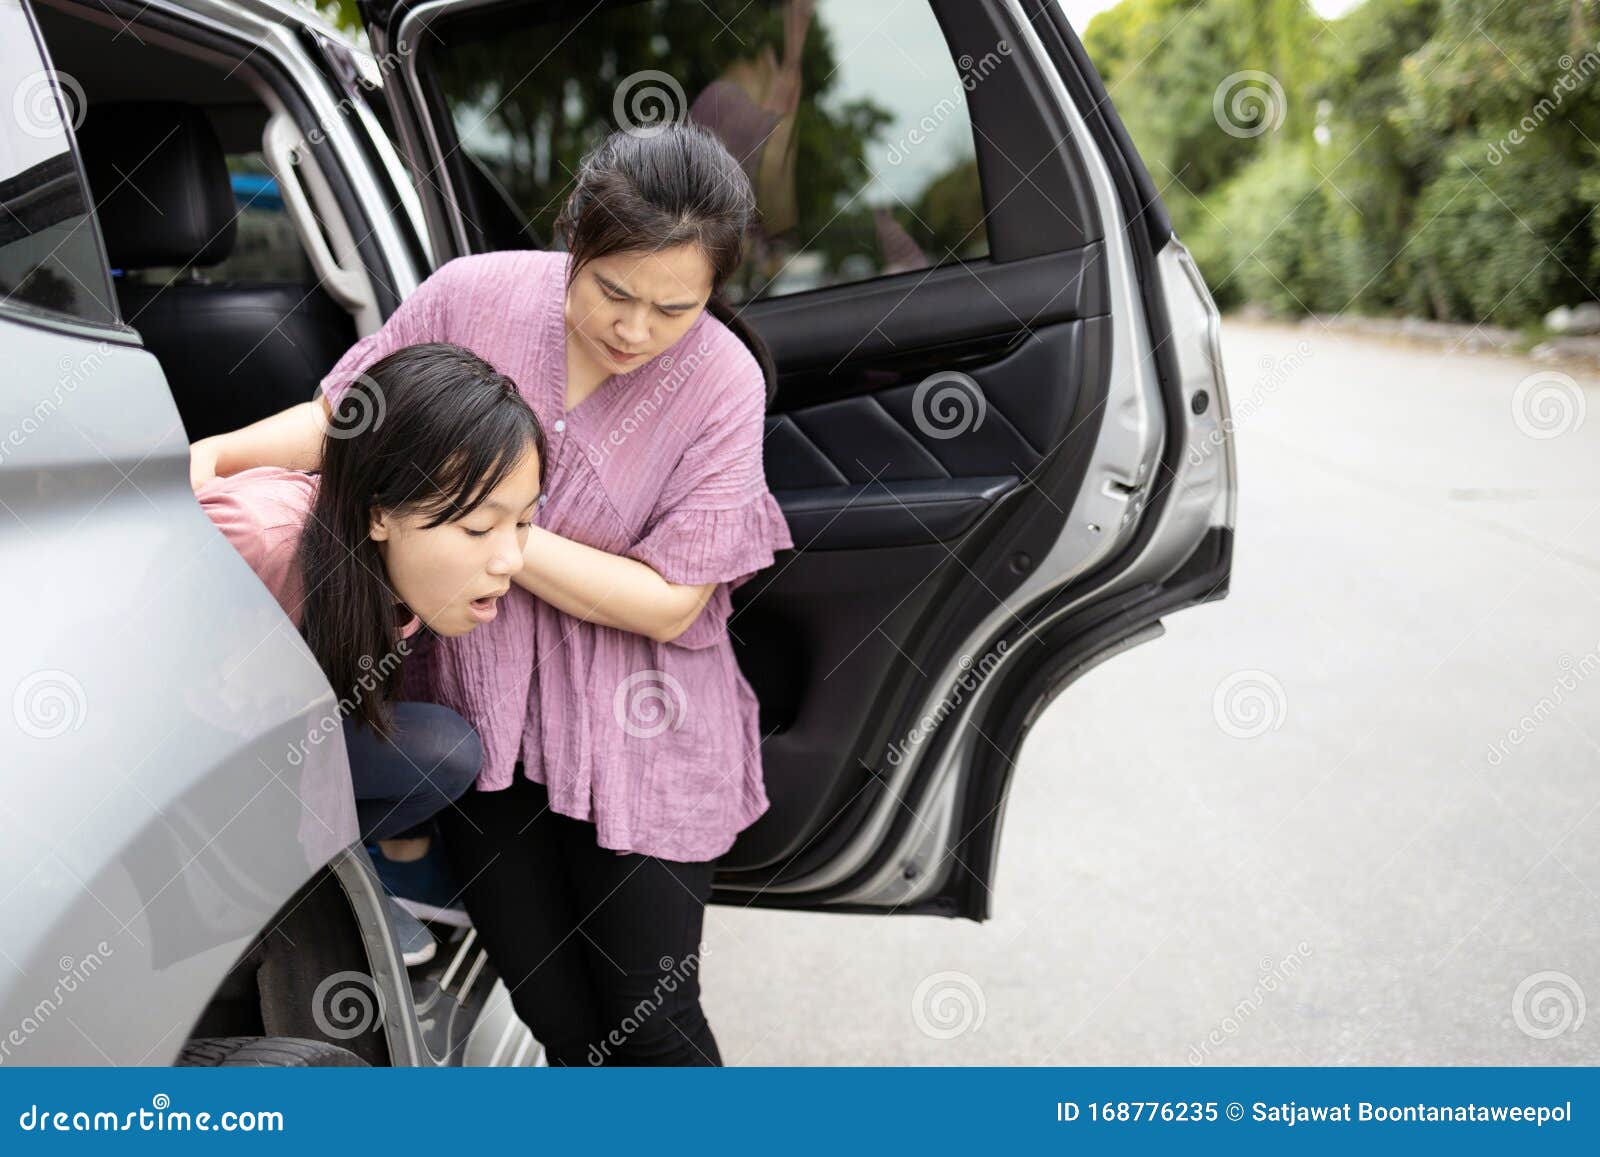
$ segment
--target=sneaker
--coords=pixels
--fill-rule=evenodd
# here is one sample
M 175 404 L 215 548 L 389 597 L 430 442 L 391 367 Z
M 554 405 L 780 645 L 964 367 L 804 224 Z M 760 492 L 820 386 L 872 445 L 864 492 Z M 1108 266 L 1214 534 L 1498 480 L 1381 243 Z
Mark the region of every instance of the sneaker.
M 374 842 L 367 847 L 381 882 L 397 903 L 417 918 L 461 928 L 471 927 L 471 921 L 460 901 L 460 890 L 451 876 L 441 848 L 441 840 L 436 835 L 426 855 L 415 861 L 399 862 L 389 860 Z
M 405 965 L 409 968 L 426 963 L 433 958 L 437 950 L 437 943 L 431 932 L 411 913 L 398 903 L 394 897 L 389 897 L 389 916 L 391 927 L 397 943 L 401 950 Z

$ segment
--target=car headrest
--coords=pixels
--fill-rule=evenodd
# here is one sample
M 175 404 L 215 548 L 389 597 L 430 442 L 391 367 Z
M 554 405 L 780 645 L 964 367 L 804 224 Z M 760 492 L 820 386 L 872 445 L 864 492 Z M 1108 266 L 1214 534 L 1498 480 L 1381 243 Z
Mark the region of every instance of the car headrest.
M 121 268 L 217 264 L 231 252 L 237 232 L 235 203 L 223 150 L 203 111 L 193 105 L 164 101 L 92 103 L 77 134 L 111 265 Z

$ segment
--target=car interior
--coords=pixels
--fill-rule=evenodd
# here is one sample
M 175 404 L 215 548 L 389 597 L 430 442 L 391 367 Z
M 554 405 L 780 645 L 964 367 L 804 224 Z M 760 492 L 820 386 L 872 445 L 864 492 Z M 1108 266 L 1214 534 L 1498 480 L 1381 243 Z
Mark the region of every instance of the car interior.
M 764 768 L 772 807 L 723 858 L 716 900 L 815 907 L 827 891 L 791 898 L 773 883 L 823 868 L 855 834 L 884 784 L 884 750 L 911 727 L 951 654 L 1052 551 L 1088 465 L 1110 376 L 1110 296 L 1101 237 L 1079 150 L 1035 74 L 1007 68 L 968 94 L 988 242 L 983 256 L 750 302 L 744 314 L 770 345 L 779 373 L 764 452 L 769 484 L 789 519 L 798 552 L 734 594 L 734 651 L 760 702 Z M 302 139 L 282 86 L 269 83 L 260 61 L 66 0 L 39 0 L 37 15 L 56 68 L 83 80 L 88 109 L 77 134 L 113 268 L 122 316 L 162 364 L 190 440 L 235 428 L 310 398 L 321 377 L 357 337 L 375 330 L 397 299 L 364 244 L 368 232 Z M 476 209 L 474 249 L 539 244 L 494 170 L 466 149 L 451 149 L 450 179 Z M 465 18 L 422 43 L 420 66 L 475 40 L 514 35 L 570 53 L 593 51 L 565 32 L 587 6 L 544 5 L 542 22 L 523 12 Z M 918 7 L 953 78 L 955 57 L 1003 42 L 1005 28 L 992 7 L 934 0 Z M 984 409 L 965 436 L 954 440 L 926 422 L 921 391 L 932 378 L 955 370 L 977 385 Z M 618 19 L 659 23 L 650 45 L 671 41 L 670 12 L 610 4 Z M 605 19 L 594 19 L 585 34 L 607 36 Z M 916 819 L 909 805 L 893 821 L 900 828 Z M 555 55 L 549 67 L 583 66 Z M 448 137 L 449 111 L 435 110 Z
M 57 69 L 81 80 L 87 104 L 77 136 L 113 273 L 122 319 L 136 330 L 162 366 L 190 441 L 235 428 L 310 398 L 319 380 L 358 336 L 381 323 L 366 275 L 341 278 L 342 302 L 315 273 L 311 253 L 353 249 L 349 233 L 308 150 L 282 147 L 298 137 L 277 97 L 248 62 L 232 61 L 144 27 L 127 27 L 88 8 L 38 6 L 38 18 Z M 312 210 L 297 214 L 285 184 Z

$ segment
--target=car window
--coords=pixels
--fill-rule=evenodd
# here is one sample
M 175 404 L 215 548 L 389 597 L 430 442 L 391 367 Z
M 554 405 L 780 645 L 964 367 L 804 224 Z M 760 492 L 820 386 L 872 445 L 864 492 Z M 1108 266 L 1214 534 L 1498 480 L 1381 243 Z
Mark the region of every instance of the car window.
M 105 325 L 116 321 L 114 302 L 87 196 L 69 138 L 67 125 L 83 115 L 84 93 L 73 77 L 48 71 L 20 0 L 0 0 L 0 74 L 11 105 L 0 118 L 0 306 L 59 314 Z
M 748 240 L 746 261 L 728 289 L 734 300 L 773 296 L 980 257 L 989 249 L 964 81 L 925 0 L 884 7 L 845 0 L 651 0 L 641 3 L 563 5 L 560 16 L 542 24 L 520 5 L 511 13 L 457 16 L 429 48 L 431 72 L 469 162 L 454 169 L 488 249 L 552 244 L 553 225 L 582 153 L 616 127 L 646 131 L 668 119 L 696 121 L 716 131 L 746 170 L 756 191 L 762 220 Z

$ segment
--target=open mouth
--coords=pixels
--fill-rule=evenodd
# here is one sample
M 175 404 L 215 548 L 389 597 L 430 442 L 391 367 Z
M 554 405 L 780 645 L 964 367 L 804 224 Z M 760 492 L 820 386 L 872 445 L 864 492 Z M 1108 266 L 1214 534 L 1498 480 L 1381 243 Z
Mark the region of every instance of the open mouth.
M 501 595 L 492 595 L 470 600 L 469 605 L 469 610 L 472 616 L 481 623 L 493 620 L 496 616 Z

